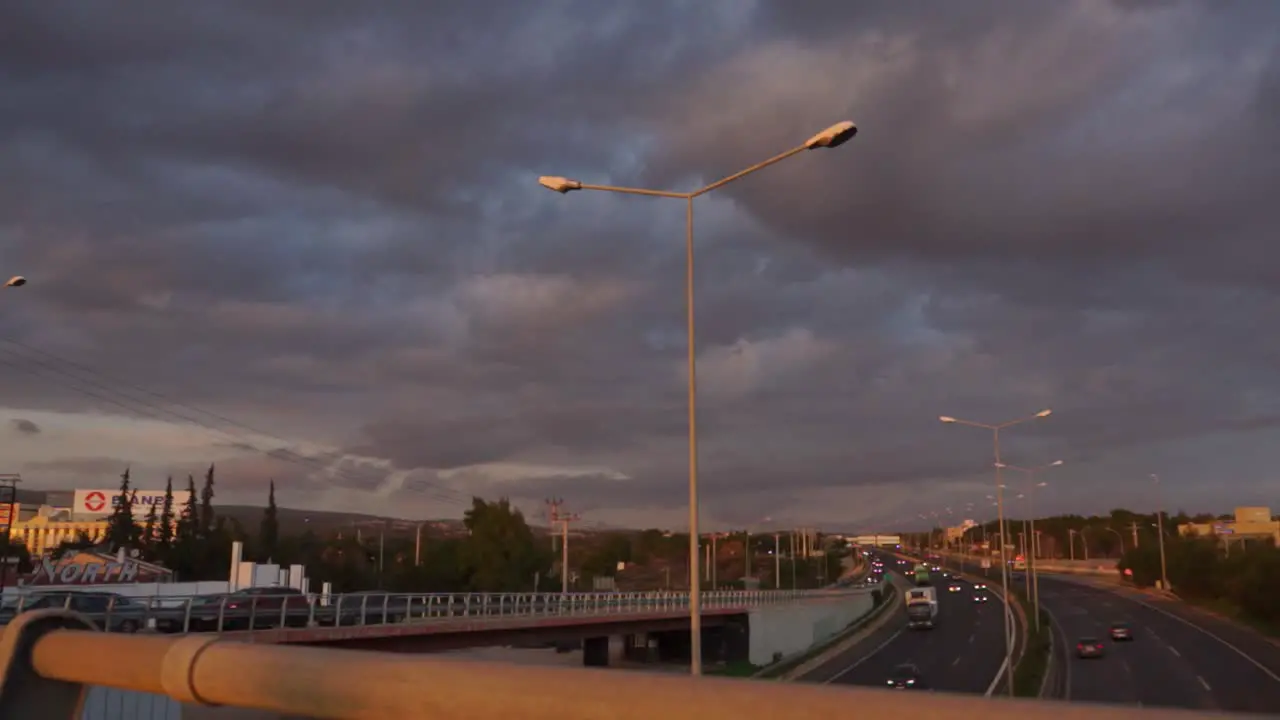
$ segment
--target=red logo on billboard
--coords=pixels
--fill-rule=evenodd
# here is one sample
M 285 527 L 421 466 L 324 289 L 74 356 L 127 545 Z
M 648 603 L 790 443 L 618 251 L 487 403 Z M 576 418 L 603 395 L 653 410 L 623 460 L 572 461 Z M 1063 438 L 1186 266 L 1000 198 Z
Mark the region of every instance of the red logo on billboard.
M 86 508 L 91 511 L 96 512 L 104 508 L 106 503 L 106 497 L 102 492 L 94 491 L 86 495 L 84 503 Z

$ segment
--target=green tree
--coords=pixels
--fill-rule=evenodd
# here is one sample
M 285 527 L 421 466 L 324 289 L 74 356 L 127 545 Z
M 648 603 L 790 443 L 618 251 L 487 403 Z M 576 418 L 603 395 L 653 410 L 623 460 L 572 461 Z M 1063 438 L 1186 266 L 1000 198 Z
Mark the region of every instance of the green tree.
M 176 524 L 175 539 L 177 544 L 193 545 L 198 533 L 198 522 L 199 514 L 195 482 L 193 476 L 188 475 L 188 496 L 181 511 Z
M 467 575 L 469 589 L 484 592 L 517 592 L 531 589 L 537 576 L 545 577 L 550 567 L 549 551 L 540 543 L 536 543 L 532 532 L 520 511 L 512 507 L 506 498 L 493 502 L 487 502 L 479 498 L 473 498 L 472 506 L 464 515 L 464 524 L 469 533 L 460 546 L 460 562 Z
M 156 531 L 156 542 L 157 556 L 166 563 L 173 543 L 174 529 L 174 504 L 172 475 L 167 478 L 163 502 Z
M 156 503 L 151 503 L 144 518 L 142 535 L 140 543 L 150 559 L 156 559 L 156 540 L 158 517 Z
M 31 572 L 33 568 L 33 562 L 29 551 L 25 544 L 14 538 L 4 535 L 0 535 L 0 558 L 4 558 L 6 562 L 3 567 L 9 567 L 8 562 L 9 558 L 14 558 L 14 568 L 17 574 L 23 574 Z M 12 585 L 12 581 L 6 581 L 6 585 Z M 55 558 L 58 553 L 55 549 Z
M 120 548 L 133 546 L 137 539 L 138 530 L 133 513 L 133 494 L 130 483 L 130 469 L 126 468 L 121 477 L 121 482 L 117 504 L 113 508 L 108 520 L 105 536 L 106 541 L 113 551 Z
M 264 560 L 269 562 L 276 555 L 278 548 L 279 534 L 278 511 L 275 498 L 274 482 L 272 479 L 269 486 L 268 504 L 264 511 L 260 528 L 259 537 L 260 553 Z
M 208 536 L 214 531 L 215 517 L 212 502 L 215 496 L 214 488 L 215 482 L 215 466 L 211 464 L 206 473 L 203 486 L 200 495 L 200 500 L 197 535 Z

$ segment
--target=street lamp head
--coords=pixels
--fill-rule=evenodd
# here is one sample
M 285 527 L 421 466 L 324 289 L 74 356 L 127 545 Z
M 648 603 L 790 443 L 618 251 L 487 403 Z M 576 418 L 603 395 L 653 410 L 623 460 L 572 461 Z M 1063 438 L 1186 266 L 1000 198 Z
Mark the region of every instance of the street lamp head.
M 804 143 L 804 147 L 809 150 L 821 148 L 835 149 L 854 137 L 857 132 L 856 125 L 850 121 L 842 121 L 831 126 L 810 138 Z
M 947 416 L 939 416 L 939 420 L 944 423 L 956 423 L 957 419 L 953 417 Z
M 580 190 L 582 186 L 581 182 L 563 177 L 559 176 L 540 176 L 538 180 L 539 184 L 548 189 L 563 194 L 576 190 Z
M 1048 483 L 1043 481 L 1036 484 L 1036 487 L 1041 487 L 1039 488 L 1047 487 Z
M 1047 408 L 1035 414 L 1035 418 L 1042 418 L 1050 416 L 1052 414 L 1052 410 Z
M 14 276 L 7 280 L 4 287 L 20 287 L 26 284 L 27 281 L 25 277 L 20 275 L 18 276 Z
M 1003 469 L 1011 467 L 1005 463 L 1001 462 L 997 462 L 993 466 Z
M 1060 466 L 1064 464 L 1064 460 L 1059 459 L 1049 464 L 1051 465 L 1048 466 L 1053 467 Z

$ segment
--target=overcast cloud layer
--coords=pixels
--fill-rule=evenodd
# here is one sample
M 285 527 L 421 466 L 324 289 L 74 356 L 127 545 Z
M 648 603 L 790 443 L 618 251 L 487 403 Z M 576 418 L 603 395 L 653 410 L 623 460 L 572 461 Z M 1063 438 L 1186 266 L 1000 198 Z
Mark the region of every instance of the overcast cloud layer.
M 682 525 L 687 504 L 683 212 L 680 202 L 586 192 L 559 196 L 537 186 L 538 174 L 676 190 L 695 188 L 801 142 L 830 123 L 851 118 L 861 132 L 841 149 L 803 154 L 697 201 L 701 487 L 706 523 L 892 526 L 928 513 L 988 514 L 990 434 L 937 422 L 939 413 L 997 423 L 1052 406 L 1054 415 L 1004 434 L 1006 460 L 1025 466 L 1062 458 L 1039 509 L 1087 511 L 1153 504 L 1147 475 L 1160 473 L 1170 505 L 1216 510 L 1249 503 L 1280 505 L 1280 333 L 1280 217 L 1280 3 L 1107 0 L 937 3 L 865 0 L 405 3 L 310 1 L 127 4 L 34 0 L 0 5 L 0 272 L 31 281 L 0 296 L 0 450 L 29 487 L 102 487 L 129 464 L 146 487 L 217 460 L 226 501 L 260 502 L 270 476 L 288 505 L 420 516 L 454 515 L 468 494 L 509 495 L 528 508 L 555 494 L 597 523 Z

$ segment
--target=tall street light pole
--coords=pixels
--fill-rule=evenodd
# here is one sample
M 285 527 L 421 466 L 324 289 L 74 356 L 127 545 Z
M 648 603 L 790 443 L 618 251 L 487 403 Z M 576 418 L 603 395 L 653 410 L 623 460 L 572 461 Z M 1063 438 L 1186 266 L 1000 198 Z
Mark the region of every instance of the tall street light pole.
M 698 470 L 696 396 L 696 354 L 694 288 L 694 199 L 742 178 L 808 150 L 836 148 L 853 138 L 858 130 L 853 122 L 842 121 L 813 136 L 800 145 L 694 191 L 679 192 L 585 183 L 559 176 L 540 176 L 538 182 L 545 188 L 563 194 L 579 190 L 590 190 L 684 200 L 686 208 L 686 267 L 685 290 L 687 337 L 688 444 L 690 565 L 691 674 L 697 676 L 702 674 L 701 641 L 701 606 L 699 573 L 698 520 L 699 514 L 697 480 Z
M 1038 589 L 1038 567 L 1036 533 L 1035 528 L 1034 494 L 1035 488 L 1042 488 L 1048 485 L 1044 482 L 1035 482 L 1037 474 L 1051 468 L 1060 466 L 1064 464 L 1064 460 L 1057 460 L 1044 465 L 1029 467 L 1023 467 L 1001 463 L 1001 468 L 1018 471 L 1026 474 L 1028 481 L 1027 493 L 1029 522 L 1028 544 L 1031 549 L 1028 555 L 1031 580 L 1030 588 L 1034 606 L 1036 631 L 1040 631 L 1040 609 Z
M 1013 618 L 1009 600 L 1009 571 L 1006 555 L 1007 537 L 1003 507 L 1003 499 L 1002 464 L 1000 452 L 1000 431 L 1032 420 L 1047 417 L 1052 413 L 1051 409 L 1044 409 L 1036 414 L 999 424 L 989 424 L 959 419 L 949 416 L 939 416 L 939 420 L 946 424 L 966 425 L 992 431 L 995 468 L 996 499 L 1000 540 L 1001 579 L 1004 591 L 1003 600 L 1005 623 L 1005 645 L 1006 651 L 1005 674 L 1007 690 L 1010 697 L 1014 695 L 1012 678 L 1013 662 L 1012 624 Z
M 1150 477 L 1156 486 L 1157 500 L 1157 527 L 1159 539 L 1159 546 L 1161 569 L 1162 589 L 1167 592 L 1170 590 L 1169 582 L 1167 574 L 1167 570 L 1164 535 L 1162 518 L 1164 511 L 1160 480 L 1157 474 L 1151 474 Z

